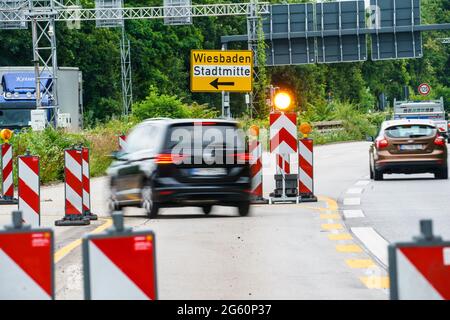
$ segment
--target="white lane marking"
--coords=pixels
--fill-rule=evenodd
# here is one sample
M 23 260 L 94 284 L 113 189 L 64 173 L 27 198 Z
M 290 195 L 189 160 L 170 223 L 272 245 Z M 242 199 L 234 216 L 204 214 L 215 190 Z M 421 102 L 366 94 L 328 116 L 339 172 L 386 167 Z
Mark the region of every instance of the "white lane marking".
M 386 266 L 388 265 L 388 247 L 389 243 L 383 238 L 371 227 L 354 227 L 350 229 L 356 236 L 365 246 L 369 251 L 373 254 Z
M 362 188 L 351 188 L 347 190 L 347 194 L 361 194 L 363 190 Z
M 365 186 L 369 184 L 370 182 L 370 180 L 362 180 L 358 181 L 355 185 L 356 186 Z
M 362 210 L 358 209 L 356 210 L 343 210 L 343 214 L 346 219 L 353 218 L 361 218 L 365 217 L 365 216 Z
M 361 201 L 360 198 L 344 198 L 343 203 L 345 205 L 360 205 Z

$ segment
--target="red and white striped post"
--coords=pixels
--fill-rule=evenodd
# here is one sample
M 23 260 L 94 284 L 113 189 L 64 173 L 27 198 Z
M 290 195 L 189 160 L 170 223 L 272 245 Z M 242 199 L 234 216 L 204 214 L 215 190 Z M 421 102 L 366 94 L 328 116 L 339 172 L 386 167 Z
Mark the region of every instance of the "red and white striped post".
M 55 226 L 86 225 L 90 224 L 89 218 L 83 215 L 83 195 L 82 172 L 82 150 L 79 148 L 73 148 L 64 150 L 65 166 L 64 172 L 65 174 L 65 216 L 60 220 L 55 221 Z
M 27 151 L 27 154 L 18 157 L 18 210 L 22 212 L 22 216 L 24 223 L 31 225 L 31 227 L 39 227 L 41 223 L 40 214 L 40 172 L 39 157 L 30 155 Z
M 302 202 L 316 202 L 317 198 L 314 194 L 314 187 L 313 164 L 313 140 L 308 138 L 304 138 L 299 140 L 298 157 L 299 155 L 299 192 Z
M 263 178 L 262 155 L 262 146 L 259 140 L 259 128 L 256 126 L 251 126 L 249 134 L 249 152 L 251 156 L 250 161 L 250 170 L 252 182 L 252 186 L 251 190 L 252 196 L 252 203 L 266 203 L 269 201 L 263 198 Z
M 85 147 L 82 147 L 82 177 L 83 197 L 82 195 L 83 201 L 83 214 L 91 220 L 97 220 L 98 216 L 92 213 L 91 210 L 90 186 L 90 178 L 89 155 L 89 148 Z
M 276 181 L 276 186 L 275 191 L 271 194 L 271 198 L 281 197 L 287 200 L 296 199 L 298 202 L 297 191 L 297 177 L 290 174 L 291 173 L 290 162 L 290 154 L 297 154 L 298 150 L 297 141 L 297 115 L 293 112 L 270 112 L 270 151 L 276 155 L 276 173 L 275 177 Z
M 126 147 L 127 144 L 126 139 L 126 135 L 119 135 L 118 138 L 119 151 L 123 151 Z
M 6 142 L 1 145 L 1 151 L 2 173 L 2 196 L 0 200 L 0 204 L 16 204 L 18 199 L 14 199 L 14 195 L 13 172 L 13 149 L 11 145 Z

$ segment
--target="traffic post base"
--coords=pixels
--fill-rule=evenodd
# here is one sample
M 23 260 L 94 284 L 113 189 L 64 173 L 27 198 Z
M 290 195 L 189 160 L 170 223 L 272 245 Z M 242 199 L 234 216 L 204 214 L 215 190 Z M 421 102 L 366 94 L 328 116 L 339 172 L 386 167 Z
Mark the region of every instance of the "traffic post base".
M 87 217 L 82 217 L 81 219 L 76 215 L 67 215 L 62 218 L 63 219 L 57 220 L 55 222 L 55 226 L 80 226 L 89 225 L 90 223 L 90 219 Z
M 11 205 L 18 204 L 18 200 L 15 198 L 5 197 L 1 197 L 0 200 L 0 205 Z
M 315 195 L 311 194 L 307 194 L 309 195 L 301 195 L 300 198 L 300 202 L 317 202 L 318 200 L 318 199 Z

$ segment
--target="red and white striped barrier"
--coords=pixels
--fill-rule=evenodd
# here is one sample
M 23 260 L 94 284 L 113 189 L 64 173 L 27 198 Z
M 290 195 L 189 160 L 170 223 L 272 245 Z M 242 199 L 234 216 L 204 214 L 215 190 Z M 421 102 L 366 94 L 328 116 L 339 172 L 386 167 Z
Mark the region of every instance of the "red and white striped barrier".
M 23 219 L 25 223 L 30 225 L 33 227 L 40 227 L 40 186 L 39 171 L 40 169 L 38 156 L 25 155 L 18 157 L 18 208 L 22 213 Z
M 16 228 L 10 228 L 0 232 L 0 300 L 49 300 L 54 298 L 53 235 L 53 231 L 49 229 L 41 229 L 37 230 L 21 228 L 20 226 Z M 17 219 L 22 219 L 20 214 Z
M 85 225 L 90 223 L 89 219 L 83 215 L 83 195 L 82 172 L 82 150 L 78 148 L 74 148 L 72 149 L 66 149 L 64 154 L 65 162 L 65 167 L 64 171 L 65 177 L 65 217 L 61 220 L 55 221 L 55 225 L 59 226 L 64 225 Z
M 276 166 L 278 174 L 284 173 L 285 174 L 290 174 L 290 160 L 289 155 L 297 153 L 297 125 L 296 127 L 297 118 L 295 113 L 286 113 L 272 112 L 270 115 L 270 146 L 271 152 L 276 154 Z
M 313 139 L 304 138 L 299 140 L 299 154 L 298 152 L 299 160 L 299 172 L 298 176 L 299 180 L 299 192 L 302 201 L 317 201 L 317 199 L 314 195 L 314 188 L 313 165 Z
M 108 231 L 108 233 L 91 235 L 83 239 L 83 256 L 85 299 L 90 300 L 114 300 L 118 299 L 125 300 L 157 300 L 157 292 L 156 261 L 154 233 L 150 231 L 130 232 L 118 232 Z
M 290 169 L 290 159 L 289 154 L 276 154 L 276 162 L 277 166 L 276 167 L 276 171 L 278 174 L 282 174 L 282 173 L 286 174 L 290 174 L 291 170 Z
M 14 195 L 13 174 L 12 175 L 13 169 L 13 150 L 11 145 L 7 143 L 3 143 L 1 146 L 2 173 L 2 192 L 3 198 L 8 199 L 12 199 Z
M 98 219 L 97 215 L 91 213 L 91 208 L 90 185 L 90 178 L 89 155 L 89 148 L 86 147 L 82 147 L 82 184 L 83 190 L 82 194 L 83 202 L 83 214 L 91 220 L 96 220 Z
M 257 139 L 249 141 L 249 152 L 251 156 L 250 163 L 250 167 L 252 183 L 252 188 L 251 190 L 253 195 L 258 198 L 262 198 L 263 194 L 263 185 L 262 158 L 261 160 L 262 154 L 262 148 L 260 142 Z
M 118 138 L 119 150 L 121 151 L 125 149 L 127 144 L 126 139 L 126 135 L 120 135 Z

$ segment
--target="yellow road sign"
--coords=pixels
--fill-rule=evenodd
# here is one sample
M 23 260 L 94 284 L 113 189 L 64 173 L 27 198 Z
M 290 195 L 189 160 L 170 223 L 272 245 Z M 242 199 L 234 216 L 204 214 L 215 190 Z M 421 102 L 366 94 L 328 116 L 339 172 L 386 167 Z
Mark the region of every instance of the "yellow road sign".
M 190 80 L 192 92 L 219 92 L 223 91 L 236 92 L 248 92 L 252 91 L 253 68 L 253 58 L 251 50 L 230 50 L 226 51 L 218 50 L 191 50 L 191 65 Z

